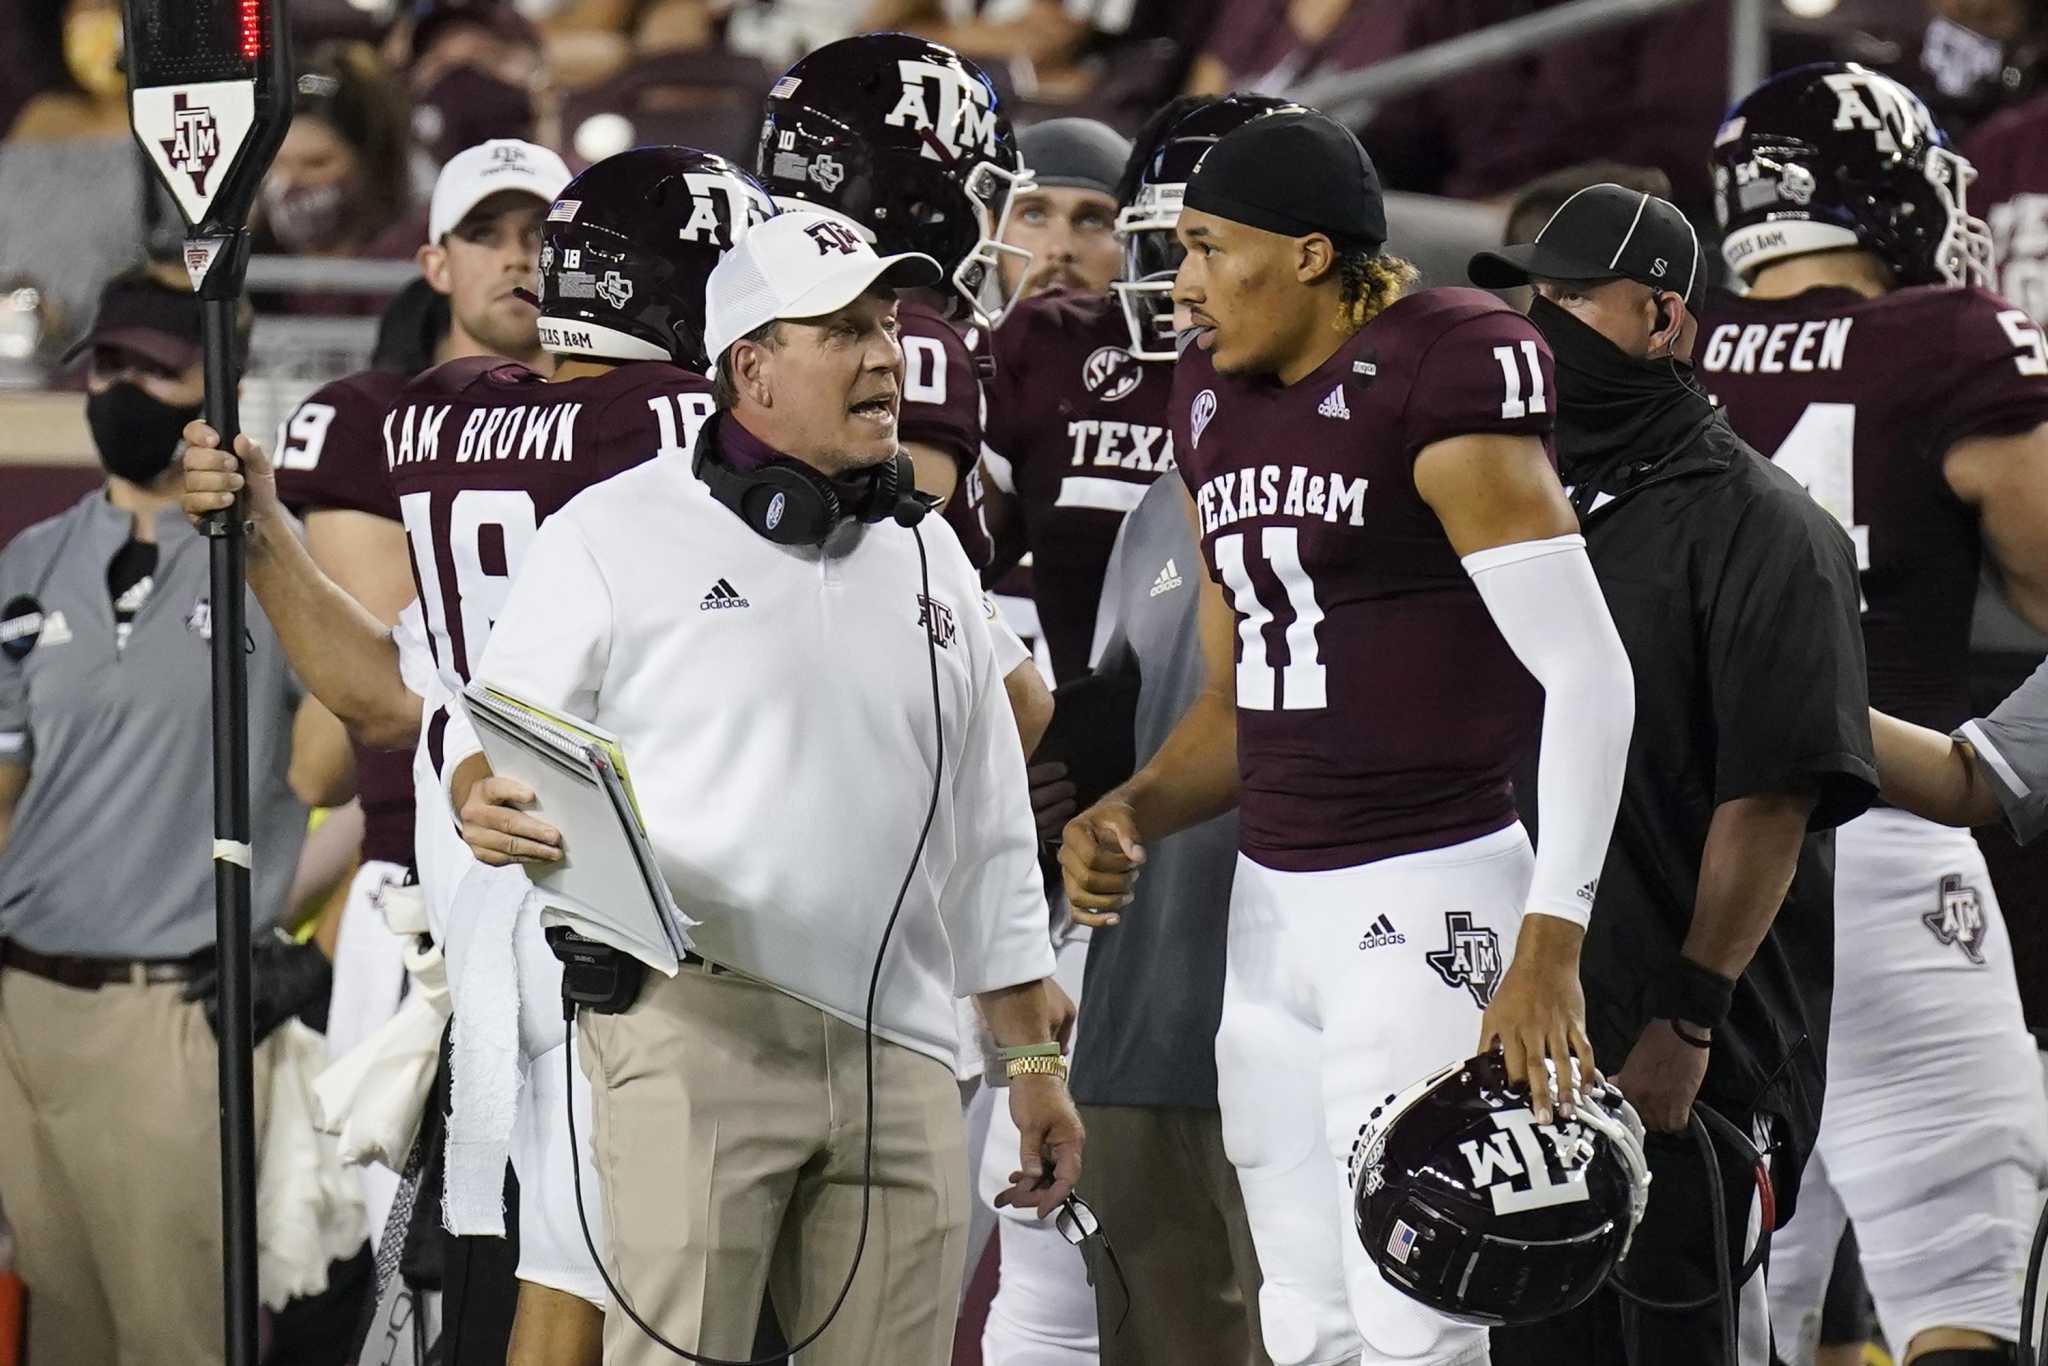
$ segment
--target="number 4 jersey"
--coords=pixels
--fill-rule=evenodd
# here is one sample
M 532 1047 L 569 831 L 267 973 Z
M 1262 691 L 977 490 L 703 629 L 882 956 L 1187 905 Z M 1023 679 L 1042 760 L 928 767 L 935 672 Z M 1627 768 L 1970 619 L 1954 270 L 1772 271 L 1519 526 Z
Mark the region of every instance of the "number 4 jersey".
M 403 516 L 430 641 L 443 680 L 456 692 L 469 677 L 538 525 L 585 488 L 660 454 L 686 459 L 698 432 L 713 410 L 709 380 L 666 362 L 634 362 L 593 377 L 551 383 L 526 368 L 495 359 L 470 359 L 442 365 L 408 386 L 382 421 L 381 441 L 392 487 Z
M 1516 819 L 1509 776 L 1511 761 L 1534 744 L 1541 693 L 1501 637 L 1434 513 L 1413 485 L 1414 459 L 1432 442 L 1473 434 L 1549 434 L 1553 367 L 1546 344 L 1527 319 L 1478 290 L 1435 288 L 1395 301 L 1308 377 L 1286 387 L 1270 377 L 1220 376 L 1200 346 L 1187 346 L 1177 364 L 1169 409 L 1175 450 L 1196 507 L 1203 554 L 1235 613 L 1241 841 L 1246 855 L 1282 872 L 1324 870 L 1455 844 L 1505 828 Z
M 1966 653 L 1982 555 L 1976 514 L 1952 493 L 1943 474 L 1943 457 L 1961 439 L 2024 431 L 2048 419 L 2048 356 L 2039 329 L 2018 309 L 1980 289 L 1923 286 L 1870 299 L 1847 289 L 1821 288 L 1776 301 L 1716 295 L 1705 309 L 1694 356 L 1705 384 L 1723 404 L 1735 431 L 1799 480 L 1850 531 L 1861 572 L 1872 707 L 1946 732 L 1970 717 Z

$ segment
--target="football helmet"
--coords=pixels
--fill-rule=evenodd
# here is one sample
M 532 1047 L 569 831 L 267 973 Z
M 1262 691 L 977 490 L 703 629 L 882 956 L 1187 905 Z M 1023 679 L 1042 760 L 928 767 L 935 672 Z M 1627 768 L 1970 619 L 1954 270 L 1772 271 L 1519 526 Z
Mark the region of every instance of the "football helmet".
M 1149 154 L 1130 202 L 1121 207 L 1114 226 L 1124 248 L 1124 277 L 1112 283 L 1129 329 L 1132 355 L 1142 360 L 1175 361 L 1177 355 L 1171 319 L 1173 282 L 1185 250 L 1175 232 L 1187 184 L 1206 151 L 1223 136 L 1259 115 L 1297 106 L 1280 98 L 1234 93 L 1192 110 L 1169 127 Z
M 1903 84 L 1856 64 L 1813 64 L 1774 76 L 1733 108 L 1717 135 L 1712 161 L 1717 216 L 1724 234 L 1723 254 L 1730 267 L 1745 277 L 1769 262 L 1804 253 L 1861 246 L 1880 256 L 1902 285 L 1989 283 L 1992 242 L 1986 225 L 1967 212 L 1966 191 L 1977 172 L 1951 148 L 1922 101 Z
M 539 261 L 539 339 L 547 352 L 617 361 L 662 359 L 703 373 L 708 367 L 704 338 L 706 284 L 721 255 L 755 225 L 778 212 L 766 190 L 739 166 L 715 154 L 674 145 L 631 149 L 595 163 L 569 183 L 545 215 Z
M 921 252 L 940 262 L 965 309 L 983 326 L 993 326 L 1016 300 L 1004 294 L 996 262 L 1005 255 L 1029 262 L 1031 253 L 1001 242 L 1016 195 L 1033 183 L 990 78 L 976 65 L 944 46 L 902 33 L 853 36 L 827 45 L 796 62 L 769 90 L 757 154 L 756 172 L 780 205 L 825 209 L 849 219 L 882 253 Z
M 1649 1182 L 1640 1119 L 1612 1086 L 1584 1087 L 1572 1120 L 1537 1125 L 1524 1090 L 1509 1083 L 1501 1055 L 1491 1052 L 1443 1068 L 1375 1109 L 1353 1146 L 1349 1164 L 1356 1232 L 1389 1283 L 1420 1302 L 1460 1320 L 1491 1325 L 1532 1322 L 1570 1309 L 1595 1292 L 1624 1257 L 1647 1203 Z

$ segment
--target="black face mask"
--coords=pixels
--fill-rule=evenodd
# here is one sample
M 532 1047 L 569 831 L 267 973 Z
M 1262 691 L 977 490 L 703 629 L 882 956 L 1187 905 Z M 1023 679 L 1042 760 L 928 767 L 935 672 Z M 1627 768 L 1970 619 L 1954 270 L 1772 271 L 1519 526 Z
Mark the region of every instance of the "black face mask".
M 457 66 L 439 77 L 417 97 L 413 118 L 414 135 L 438 163 L 444 163 L 462 150 L 493 138 L 532 138 L 537 112 L 531 90 L 501 79 L 475 66 Z
M 1561 474 L 1568 485 L 1595 483 L 1625 462 L 1656 462 L 1682 448 L 1700 427 L 1713 420 L 1714 406 L 1693 380 L 1691 366 L 1674 358 L 1636 360 L 1568 311 L 1537 295 L 1528 316 L 1546 339 L 1554 356 L 1558 402 L 1556 440 Z
M 149 485 L 168 469 L 181 443 L 183 427 L 201 415 L 201 405 L 178 407 L 161 402 L 130 381 L 117 382 L 103 392 L 87 394 L 86 418 L 104 467 L 109 473 L 141 485 Z

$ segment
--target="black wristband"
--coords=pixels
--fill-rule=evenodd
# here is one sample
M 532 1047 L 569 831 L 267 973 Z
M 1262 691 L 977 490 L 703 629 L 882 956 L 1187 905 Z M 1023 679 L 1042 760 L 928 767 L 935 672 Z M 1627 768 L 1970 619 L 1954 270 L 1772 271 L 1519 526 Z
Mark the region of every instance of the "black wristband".
M 1716 1028 L 1722 1024 L 1731 1005 L 1735 982 L 1696 963 L 1680 954 L 1674 957 L 1662 976 L 1652 984 L 1647 1002 L 1648 1012 L 1652 1017 L 1687 1021 L 1695 1025 Z
M 1683 1026 L 1683 1022 L 1677 1019 L 1672 1019 L 1667 1021 L 1675 1035 L 1684 1043 L 1696 1049 L 1707 1050 L 1712 1046 L 1711 1038 L 1690 1033 Z

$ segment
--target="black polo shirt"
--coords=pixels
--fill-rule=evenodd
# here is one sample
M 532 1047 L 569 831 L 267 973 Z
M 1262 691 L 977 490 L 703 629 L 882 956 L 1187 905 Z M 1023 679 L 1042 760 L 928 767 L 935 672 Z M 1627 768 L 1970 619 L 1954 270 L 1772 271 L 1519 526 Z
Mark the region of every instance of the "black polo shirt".
M 1819 797 L 1786 901 L 1736 989 L 1730 1014 L 1716 1034 L 1701 1099 L 1733 1118 L 1759 1112 L 1775 1116 L 1791 1160 L 1774 1163 L 1783 1219 L 1819 1122 L 1833 975 L 1833 829 L 1871 805 L 1876 785 L 1854 549 L 1843 529 L 1792 478 L 1759 456 L 1703 405 L 1669 454 L 1575 470 L 1570 451 L 1560 448 L 1560 464 L 1581 516 L 1591 559 L 1634 670 L 1637 712 L 1623 793 L 1582 958 L 1590 1038 L 1603 1068 L 1618 1070 L 1650 1016 L 1647 997 L 1660 971 L 1677 956 L 1690 928 L 1705 842 L 1716 806 L 1734 799 L 1815 786 Z

